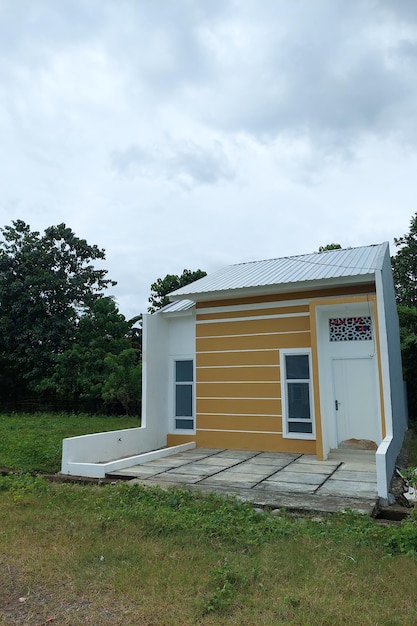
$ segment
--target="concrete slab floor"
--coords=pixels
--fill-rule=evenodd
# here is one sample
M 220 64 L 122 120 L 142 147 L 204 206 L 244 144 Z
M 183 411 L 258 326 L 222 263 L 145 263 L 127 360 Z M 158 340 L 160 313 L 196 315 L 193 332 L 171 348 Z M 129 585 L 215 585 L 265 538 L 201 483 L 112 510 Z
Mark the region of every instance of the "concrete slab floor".
M 336 467 L 340 465 L 343 461 L 343 459 L 337 458 L 329 458 L 325 460 L 321 461 L 317 459 L 315 455 L 309 455 L 305 454 L 298 457 L 296 461 L 298 463 L 304 463 L 309 464 L 318 465 L 322 467 L 327 466 L 332 466 Z
M 300 494 L 315 494 L 318 485 L 308 485 L 301 483 L 292 483 L 276 481 L 265 481 L 258 485 L 257 486 L 258 489 L 268 491 L 271 493 L 276 493 L 285 494 L 283 493 L 291 494 L 295 493 Z M 318 500 L 318 506 L 320 503 Z
M 324 483 L 328 477 L 327 473 L 314 474 L 298 472 L 293 472 L 285 468 L 285 470 L 280 471 L 276 473 L 272 476 L 264 481 L 270 483 L 276 482 L 287 483 L 293 484 L 294 483 L 308 485 L 315 485 L 318 487 Z
M 165 473 L 158 476 L 150 477 L 141 481 L 144 484 L 148 484 L 149 479 L 155 485 L 161 484 L 162 486 L 167 483 L 173 483 L 179 486 L 184 486 L 193 485 L 197 483 L 201 482 L 202 476 L 188 476 L 186 484 L 184 481 L 184 475 L 173 472 L 168 472 L 170 473 Z M 138 482 L 137 478 L 135 482 Z
M 377 497 L 375 453 L 371 452 L 338 450 L 330 453 L 328 460 L 319 462 L 314 455 L 233 450 L 209 449 L 197 448 L 113 472 L 109 476 L 120 477 L 144 484 L 165 486 L 174 485 L 237 495 L 242 499 L 257 503 L 264 498 L 280 507 L 290 508 L 295 501 L 299 509 L 304 499 L 306 510 L 322 511 L 341 510 L 345 508 L 371 513 L 376 503 Z
M 255 451 L 241 450 L 231 450 L 227 449 L 220 452 L 215 455 L 220 458 L 224 457 L 232 459 L 246 460 L 258 455 L 259 453 Z
M 324 474 L 329 477 L 331 470 L 335 471 L 338 466 L 333 466 L 327 465 L 321 466 L 317 464 L 303 463 L 294 462 L 282 468 L 282 473 L 285 473 L 289 471 L 293 473 L 296 472 L 302 473 L 317 474 Z
M 337 480 L 345 480 L 351 482 L 367 482 L 371 483 L 376 484 L 376 472 L 362 471 L 357 471 L 347 470 L 342 467 L 337 473 Z

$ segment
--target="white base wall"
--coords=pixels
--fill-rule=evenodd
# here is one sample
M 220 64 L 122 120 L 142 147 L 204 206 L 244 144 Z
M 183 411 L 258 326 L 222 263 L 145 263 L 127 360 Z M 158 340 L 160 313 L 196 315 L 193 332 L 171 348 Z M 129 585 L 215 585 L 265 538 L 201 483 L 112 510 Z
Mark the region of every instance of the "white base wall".
M 395 499 L 389 490 L 391 481 L 395 470 L 397 458 L 402 446 L 402 439 L 397 438 L 397 440 L 390 436 L 386 436 L 378 448 L 376 454 L 377 486 L 377 490 L 380 503 L 383 506 L 387 506 L 394 503 Z
M 145 461 L 144 456 L 158 453 L 161 457 L 165 454 L 172 454 L 178 451 L 178 446 L 171 448 L 166 448 L 166 435 L 142 427 L 99 433 L 63 439 L 61 473 L 69 475 L 98 478 L 103 478 L 107 472 L 127 467 Z

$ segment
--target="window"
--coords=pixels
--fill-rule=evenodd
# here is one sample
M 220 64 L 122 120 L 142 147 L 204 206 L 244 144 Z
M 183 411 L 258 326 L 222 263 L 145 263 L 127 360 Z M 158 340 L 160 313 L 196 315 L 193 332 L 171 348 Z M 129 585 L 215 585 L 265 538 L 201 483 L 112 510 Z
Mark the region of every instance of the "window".
M 331 342 L 350 341 L 361 341 L 372 340 L 372 321 L 370 316 L 364 316 L 360 317 L 336 318 L 329 318 L 329 337 Z
M 310 363 L 309 353 L 293 352 L 288 353 L 281 353 L 281 363 L 283 418 L 283 433 L 285 437 L 308 438 L 313 438 L 313 422 L 311 392 Z
M 175 360 L 175 428 L 182 430 L 194 430 L 193 407 L 193 360 Z

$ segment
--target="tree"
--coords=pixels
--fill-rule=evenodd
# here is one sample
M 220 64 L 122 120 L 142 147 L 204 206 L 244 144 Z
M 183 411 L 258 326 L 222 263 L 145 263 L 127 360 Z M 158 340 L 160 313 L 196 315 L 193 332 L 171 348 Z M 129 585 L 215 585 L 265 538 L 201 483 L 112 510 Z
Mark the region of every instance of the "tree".
M 181 276 L 167 274 L 164 279 L 158 278 L 156 282 L 151 285 L 151 294 L 149 300 L 150 306 L 148 308 L 148 313 L 153 313 L 168 304 L 169 302 L 168 294 L 197 280 L 207 275 L 206 272 L 199 269 L 195 271 L 184 269 Z
M 43 379 L 39 386 L 44 391 L 50 391 L 65 399 L 68 406 L 80 407 L 87 410 L 96 411 L 100 409 L 103 400 L 120 400 L 122 396 L 103 398 L 103 393 L 107 380 L 112 374 L 111 363 L 118 367 L 118 357 L 124 353 L 124 364 L 130 364 L 133 370 L 138 362 L 137 351 L 131 347 L 128 336 L 131 325 L 118 310 L 112 298 L 108 297 L 102 297 L 94 302 L 89 310 L 84 312 L 79 321 L 74 338 L 69 348 L 60 354 L 55 355 L 55 363 L 51 375 Z M 135 390 L 137 403 L 140 398 L 140 385 Z M 125 402 L 120 403 L 125 409 Z
M 141 374 L 141 362 L 137 361 L 134 349 L 129 348 L 116 355 L 108 354 L 105 360 L 105 367 L 108 371 L 108 375 L 103 386 L 102 393 L 103 400 L 108 403 L 118 403 L 123 407 L 125 414 L 139 414 L 140 408 Z
M 415 382 L 417 379 L 417 308 L 398 305 L 401 347 L 403 371 L 403 377 L 407 384 L 407 396 L 409 415 L 414 418 L 417 416 L 417 396 L 415 388 Z
M 417 394 L 415 384 L 417 373 L 417 212 L 411 219 L 409 232 L 398 238 L 394 238 L 395 247 L 399 248 L 396 254 L 391 259 L 396 297 L 398 308 L 404 380 L 407 384 L 407 397 L 410 417 L 417 418 Z
M 397 303 L 407 307 L 417 307 L 417 212 L 412 218 L 410 224 L 410 232 L 398 238 L 394 238 L 394 243 L 399 249 L 396 254 L 391 260 L 392 264 Z
M 76 334 L 78 323 L 83 313 L 91 308 L 108 286 L 117 284 L 106 278 L 107 270 L 93 268 L 93 261 L 106 259 L 104 251 L 78 237 L 64 224 L 47 228 L 42 235 L 20 220 L 15 220 L 12 225 L 1 228 L 0 255 L 0 361 L 1 381 L 3 388 L 7 385 L 16 392 L 23 393 L 28 390 L 37 390 L 45 376 L 50 376 L 55 365 L 57 356 L 68 350 Z
M 329 251 L 338 249 L 342 249 L 342 247 L 340 244 L 336 243 L 331 243 L 324 246 L 320 246 L 319 248 L 319 252 Z

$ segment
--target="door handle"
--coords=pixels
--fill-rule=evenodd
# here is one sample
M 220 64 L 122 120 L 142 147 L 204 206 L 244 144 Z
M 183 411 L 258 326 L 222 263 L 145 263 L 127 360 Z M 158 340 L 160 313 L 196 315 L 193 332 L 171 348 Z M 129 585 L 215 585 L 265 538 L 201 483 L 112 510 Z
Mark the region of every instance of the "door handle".
M 341 403 L 337 400 L 335 400 L 335 408 L 337 412 L 339 410 L 339 406 Z

